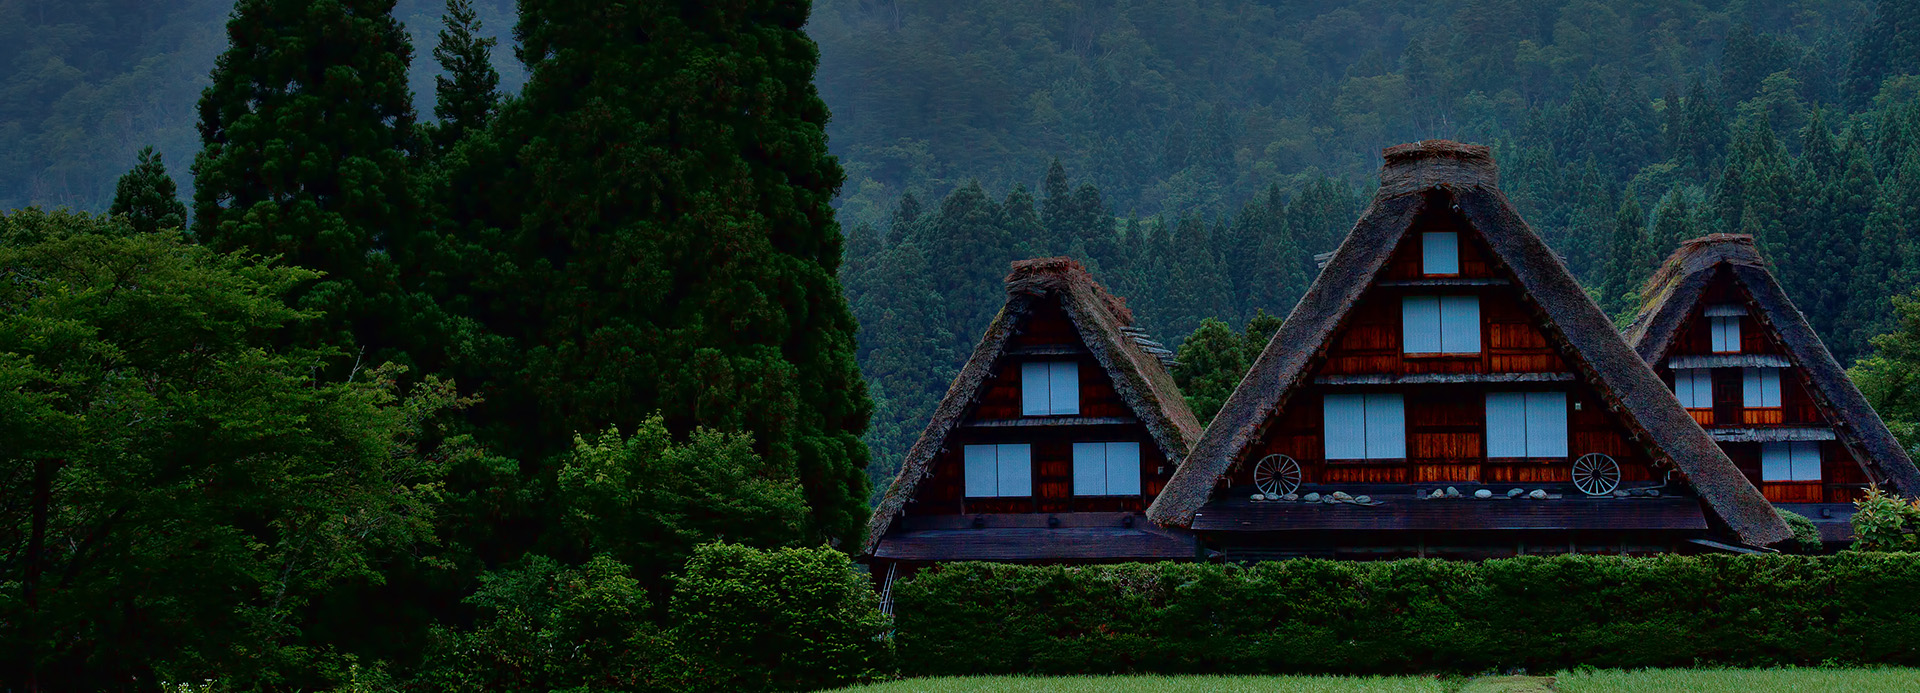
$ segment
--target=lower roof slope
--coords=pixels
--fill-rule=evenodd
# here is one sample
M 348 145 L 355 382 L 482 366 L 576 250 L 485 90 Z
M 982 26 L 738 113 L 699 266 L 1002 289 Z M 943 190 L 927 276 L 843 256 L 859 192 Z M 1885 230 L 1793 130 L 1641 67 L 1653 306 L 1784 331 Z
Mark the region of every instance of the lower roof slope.
M 1626 336 L 1644 361 L 1654 365 L 1671 353 L 1676 336 L 1722 266 L 1743 287 L 1758 309 L 1754 316 L 1773 329 L 1787 348 L 1789 359 L 1807 375 L 1827 409 L 1837 418 L 1836 434 L 1862 451 L 1868 464 L 1903 495 L 1920 495 L 1920 471 L 1776 280 L 1758 252 L 1753 236 L 1741 234 L 1715 234 L 1685 241 L 1652 276 L 1642 290 L 1643 304 Z
M 1185 527 L 1260 434 L 1264 423 L 1307 380 L 1352 307 L 1384 269 L 1393 248 L 1428 204 L 1451 204 L 1479 232 L 1533 302 L 1550 318 L 1546 328 L 1570 346 L 1580 371 L 1623 416 L 1630 430 L 1683 474 L 1714 512 L 1744 543 L 1767 546 L 1791 536 L 1777 512 L 1685 410 L 1657 375 L 1641 360 L 1547 244 L 1519 217 L 1497 186 L 1497 172 L 1488 147 L 1433 140 L 1387 148 L 1378 193 L 1319 276 L 1294 309 L 1148 511 L 1149 518 L 1164 525 Z

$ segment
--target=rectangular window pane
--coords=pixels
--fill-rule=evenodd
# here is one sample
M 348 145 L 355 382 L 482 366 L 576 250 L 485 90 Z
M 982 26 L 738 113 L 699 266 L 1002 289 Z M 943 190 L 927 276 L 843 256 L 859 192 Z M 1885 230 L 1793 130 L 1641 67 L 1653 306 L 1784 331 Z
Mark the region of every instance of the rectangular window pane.
M 1400 459 L 1406 457 L 1405 444 L 1404 409 L 1403 398 L 1398 394 L 1365 395 L 1366 458 L 1371 459 Z
M 1710 319 L 1712 342 L 1712 351 L 1719 353 L 1736 353 L 1740 351 L 1740 323 L 1738 317 L 1715 317 Z
M 1792 459 L 1789 444 L 1781 442 L 1762 443 L 1762 462 L 1761 477 L 1763 481 L 1788 481 L 1793 479 Z
M 963 448 L 964 462 L 965 492 L 967 497 L 992 497 L 998 495 L 997 472 L 997 445 L 968 445 Z
M 1141 494 L 1140 444 L 1136 442 L 1106 443 L 1106 465 L 1107 495 L 1122 496 L 1132 496 Z
M 1428 275 L 1450 275 L 1459 273 L 1458 248 L 1458 234 L 1454 232 L 1429 232 L 1423 234 L 1423 272 Z
M 1525 409 L 1526 400 L 1524 393 L 1487 393 L 1486 398 L 1486 422 L 1487 456 L 1491 458 L 1516 457 L 1526 457 L 1527 439 Z
M 1481 330 L 1478 296 L 1448 296 L 1440 298 L 1440 309 L 1442 324 L 1442 340 L 1441 351 L 1445 353 L 1480 353 L 1480 340 Z
M 1073 478 L 1074 494 L 1080 496 L 1098 496 L 1107 494 L 1106 462 L 1107 446 L 1103 443 L 1074 443 L 1072 447 Z
M 1365 404 L 1363 395 L 1327 395 L 1324 399 L 1323 435 L 1326 459 L 1366 459 L 1365 428 Z
M 1679 369 L 1674 372 L 1676 396 L 1684 407 L 1702 409 L 1712 407 L 1712 388 L 1711 372 L 1707 369 Z
M 1792 480 L 1797 481 L 1821 481 L 1821 457 L 1819 443 L 1815 442 L 1794 442 L 1789 444 L 1792 469 Z
M 1076 415 L 1080 413 L 1079 394 L 1078 362 L 1057 362 L 1050 364 L 1050 383 L 1051 415 Z
M 1022 415 L 1027 416 L 1047 416 L 1052 411 L 1049 396 L 1050 383 L 1049 364 L 1042 362 L 1028 362 L 1022 364 L 1021 378 L 1022 400 Z
M 1421 296 L 1403 298 L 1403 353 L 1438 353 L 1442 351 L 1440 306 L 1439 297 Z
M 1568 457 L 1568 428 L 1566 395 L 1558 392 L 1538 392 L 1526 394 L 1526 417 L 1527 457 Z
M 1022 497 L 1031 495 L 1031 469 L 1030 446 L 1025 444 L 998 445 L 998 456 L 997 485 L 998 495 L 1004 497 Z
M 1743 403 L 1745 407 L 1781 407 L 1780 373 L 1779 368 L 1743 368 Z

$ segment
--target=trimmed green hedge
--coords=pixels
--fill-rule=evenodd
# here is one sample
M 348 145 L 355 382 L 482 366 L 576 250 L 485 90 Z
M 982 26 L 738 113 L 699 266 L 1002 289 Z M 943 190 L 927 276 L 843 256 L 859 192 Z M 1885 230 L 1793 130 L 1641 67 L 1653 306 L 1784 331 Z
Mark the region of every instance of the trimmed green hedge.
M 1168 673 L 1347 673 L 1478 672 L 1516 668 L 1545 671 L 1585 664 L 1599 667 L 1746 666 L 1845 664 L 1920 664 L 1920 555 L 1849 553 L 1836 556 L 1531 557 L 1474 563 L 1422 560 L 1385 562 L 1281 561 L 1245 567 L 1181 563 L 1084 567 L 954 564 L 923 572 L 895 585 L 897 655 L 902 675 Z

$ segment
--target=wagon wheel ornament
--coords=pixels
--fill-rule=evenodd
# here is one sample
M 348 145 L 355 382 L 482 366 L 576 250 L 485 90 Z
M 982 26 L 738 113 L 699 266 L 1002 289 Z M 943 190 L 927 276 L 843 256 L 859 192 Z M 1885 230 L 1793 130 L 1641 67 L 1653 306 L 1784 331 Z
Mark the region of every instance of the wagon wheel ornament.
M 1274 453 L 1263 458 L 1256 464 L 1253 474 L 1255 485 L 1258 490 L 1269 497 L 1276 497 L 1297 491 L 1302 481 L 1302 471 L 1298 462 L 1289 456 Z
M 1573 481 L 1578 490 L 1589 496 L 1600 496 L 1612 493 L 1618 486 L 1622 477 L 1620 468 L 1617 462 L 1609 456 L 1601 453 L 1590 453 L 1580 457 L 1573 463 L 1572 476 Z

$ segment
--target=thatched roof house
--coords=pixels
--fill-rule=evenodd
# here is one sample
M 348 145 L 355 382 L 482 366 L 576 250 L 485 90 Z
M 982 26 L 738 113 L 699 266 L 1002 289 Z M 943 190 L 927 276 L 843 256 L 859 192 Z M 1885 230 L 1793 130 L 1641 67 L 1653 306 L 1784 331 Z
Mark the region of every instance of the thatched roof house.
M 1844 520 L 1867 484 L 1876 483 L 1910 497 L 1920 492 L 1920 472 L 1776 280 L 1749 235 L 1717 234 L 1685 241 L 1654 274 L 1644 288 L 1640 313 L 1625 334 L 1639 355 L 1674 387 L 1695 417 L 1769 499 L 1785 508 L 1828 521 L 1835 533 L 1848 534 Z
M 1167 527 L 1192 529 L 1211 544 L 1274 545 L 1332 533 L 1424 535 L 1513 547 L 1512 536 L 1549 537 L 1563 550 L 1587 551 L 1587 538 L 1598 532 L 1643 533 L 1649 545 L 1684 536 L 1703 544 L 1765 546 L 1790 536 L 1777 512 L 1693 419 L 1584 292 L 1559 258 L 1517 214 L 1497 186 L 1497 171 L 1487 147 L 1428 140 L 1387 149 L 1378 194 L 1148 511 L 1149 518 Z M 1248 499 L 1263 465 L 1276 458 L 1307 482 L 1299 491 L 1376 483 L 1373 503 L 1308 505 Z M 1585 445 L 1594 446 L 1624 485 L 1598 495 L 1536 487 L 1567 481 L 1572 456 L 1576 482 Z M 1500 452 L 1514 432 L 1497 418 L 1509 411 L 1540 412 L 1550 443 L 1516 453 Z M 1379 431 L 1383 454 L 1374 454 L 1374 424 L 1359 432 L 1337 430 L 1334 411 L 1372 417 L 1375 398 L 1382 402 L 1382 420 L 1406 425 Z M 1494 499 L 1423 500 L 1447 485 L 1493 489 Z M 1532 506 L 1505 498 L 1508 487 L 1545 491 Z M 1442 336 L 1416 334 L 1416 322 L 1428 327 L 1446 325 Z M 1675 484 L 1628 489 L 1636 478 Z M 1365 454 L 1336 451 L 1336 445 L 1366 449 Z
M 927 562 L 947 560 L 1082 561 L 1192 558 L 1194 550 L 1190 539 L 1153 526 L 1139 516 L 1202 431 L 1167 369 L 1173 355 L 1134 326 L 1132 313 L 1071 258 L 1016 261 L 1005 281 L 1007 300 L 935 411 L 873 515 L 863 554 L 881 562 Z

